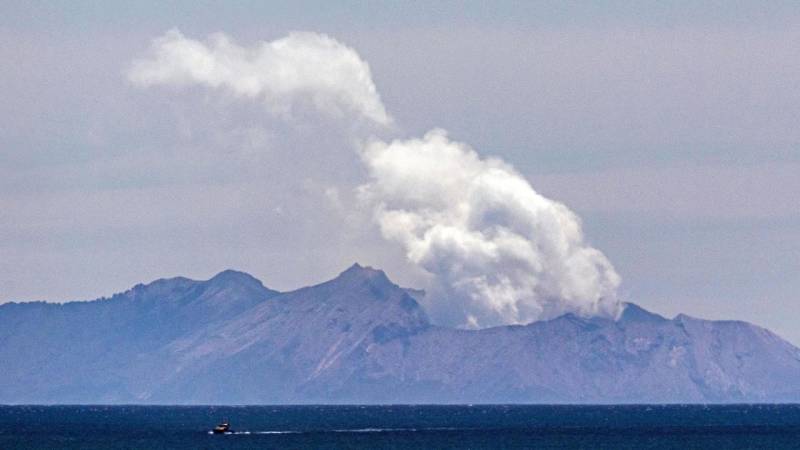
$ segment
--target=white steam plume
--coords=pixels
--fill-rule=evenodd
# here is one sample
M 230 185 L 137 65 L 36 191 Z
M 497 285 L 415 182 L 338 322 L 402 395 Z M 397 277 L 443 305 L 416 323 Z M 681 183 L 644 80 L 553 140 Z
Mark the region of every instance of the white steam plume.
M 402 245 L 409 260 L 434 276 L 434 283 L 426 304 L 433 318 L 441 323 L 474 328 L 547 319 L 569 312 L 581 315 L 615 317 L 621 309 L 615 293 L 621 279 L 604 255 L 584 242 L 579 218 L 564 205 L 541 196 L 512 167 L 498 159 L 482 159 L 466 144 L 450 141 L 443 130 L 432 130 L 420 139 L 373 142 L 364 149 L 363 158 L 373 180 L 362 188 L 365 197 L 376 203 L 376 217 L 384 237 Z
M 173 29 L 153 41 L 150 57 L 134 61 L 128 73 L 129 80 L 138 86 L 167 85 L 182 86 L 203 85 L 213 88 L 224 88 L 238 96 L 264 99 L 268 107 L 275 112 L 286 113 L 299 98 L 307 97 L 318 110 L 337 116 L 348 110 L 380 125 L 390 125 L 391 119 L 384 107 L 373 83 L 369 66 L 354 50 L 325 35 L 307 32 L 291 33 L 286 37 L 247 48 L 239 46 L 222 33 L 211 35 L 206 43 L 184 37 L 178 30 Z
M 621 280 L 605 256 L 584 242 L 579 218 L 562 204 L 539 195 L 511 166 L 496 158 L 483 159 L 467 145 L 449 140 L 444 130 L 433 130 L 420 139 L 371 142 L 360 150 L 372 180 L 361 187 L 361 195 L 375 207 L 375 216 L 384 237 L 403 246 L 409 261 L 432 275 L 425 302 L 429 313 L 437 323 L 476 328 L 546 319 L 570 312 L 585 316 L 616 317 L 622 309 L 615 292 Z M 298 33 L 248 49 L 237 46 L 221 33 L 211 37 L 208 44 L 186 38 L 174 29 L 154 41 L 151 58 L 135 61 L 128 75 L 131 82 L 144 87 L 161 84 L 180 86 L 198 85 L 228 90 L 241 97 L 262 100 L 271 111 L 287 111 L 302 98 L 309 98 L 318 110 L 336 115 L 344 113 L 355 114 L 381 126 L 392 123 L 373 84 L 369 68 L 355 51 L 326 36 L 313 33 Z

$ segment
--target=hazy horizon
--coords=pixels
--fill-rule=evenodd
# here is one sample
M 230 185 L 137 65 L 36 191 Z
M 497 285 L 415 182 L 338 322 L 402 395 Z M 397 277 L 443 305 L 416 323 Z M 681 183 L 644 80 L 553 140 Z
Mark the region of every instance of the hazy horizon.
M 800 134 L 796 125 L 800 104 L 796 81 L 800 75 L 800 7 L 790 2 L 713 5 L 698 3 L 624 5 L 613 1 L 583 7 L 549 3 L 483 5 L 478 2 L 407 7 L 400 4 L 331 6 L 326 3 L 159 4 L 6 2 L 0 9 L 1 83 L 7 88 L 0 113 L 0 301 L 92 299 L 123 291 L 138 283 L 171 276 L 205 279 L 226 268 L 241 270 L 282 291 L 330 279 L 355 261 L 384 270 L 392 280 L 405 287 L 438 286 L 444 299 L 440 320 L 482 324 L 514 323 L 576 309 L 612 315 L 615 306 L 596 301 L 612 295 L 668 317 L 681 313 L 711 319 L 738 319 L 761 325 L 798 345 L 800 276 Z M 513 252 L 519 243 L 485 232 L 473 249 L 491 248 L 492 262 L 452 272 L 440 262 L 476 260 L 398 229 L 397 211 L 414 213 L 414 232 L 435 232 L 431 222 L 462 231 L 476 222 L 454 208 L 435 211 L 414 192 L 399 190 L 390 182 L 410 175 L 379 165 L 394 150 L 412 151 L 418 141 L 454 150 L 438 163 L 485 178 L 499 170 L 520 182 L 512 192 L 541 203 L 549 220 L 577 225 L 584 233 L 549 234 L 548 226 L 515 235 L 523 240 L 568 241 L 568 250 L 522 255 Z M 186 81 L 181 70 L 132 76 L 137 61 L 153 60 L 153 40 L 167 35 L 177 29 L 182 43 L 198 42 L 214 50 L 216 32 L 227 36 L 240 62 L 258 70 L 254 52 L 262 42 L 287 42 L 301 50 L 317 47 L 323 34 L 341 45 L 332 53 L 349 62 L 342 79 L 366 80 L 339 90 L 309 72 L 306 87 L 326 95 L 298 98 L 293 83 L 282 86 L 269 76 L 258 86 L 222 75 Z M 471 180 L 452 180 L 452 189 L 436 191 L 437 201 L 486 209 L 485 222 L 510 219 L 491 214 L 491 194 L 507 187 L 489 183 L 482 197 L 464 197 Z M 453 300 L 476 297 L 469 315 L 448 317 Z M 540 260 L 565 269 L 525 276 Z M 505 279 L 474 282 L 476 272 L 508 273 Z M 540 214 L 527 211 L 513 219 L 536 224 Z M 371 154 L 352 142 L 376 138 Z M 441 175 L 433 173 L 416 186 L 435 186 Z M 565 304 L 544 301 L 557 293 L 573 299 Z M 306 38 L 291 41 L 291 31 L 309 32 Z M 554 206 L 552 199 L 575 213 L 575 218 Z M 454 293 L 442 287 L 449 284 L 468 287 Z M 294 56 L 269 60 L 293 65 Z

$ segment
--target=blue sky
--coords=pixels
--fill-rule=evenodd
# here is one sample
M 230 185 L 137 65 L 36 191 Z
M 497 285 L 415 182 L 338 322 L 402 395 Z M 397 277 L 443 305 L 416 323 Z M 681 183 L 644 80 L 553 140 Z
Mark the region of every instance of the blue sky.
M 295 29 L 326 33 L 356 50 L 370 65 L 377 89 L 404 136 L 417 136 L 434 127 L 445 127 L 452 138 L 468 143 L 483 155 L 497 155 L 515 166 L 538 191 L 569 206 L 581 216 L 588 241 L 607 255 L 623 279 L 619 295 L 669 317 L 679 312 L 710 318 L 734 318 L 756 322 L 799 344 L 800 238 L 800 88 L 800 6 L 793 2 L 513 2 L 361 3 L 175 2 L 165 6 L 152 2 L 4 2 L 0 9 L 0 85 L 5 86 L 0 112 L 0 300 L 92 298 L 117 292 L 141 281 L 180 274 L 203 279 L 229 266 L 248 271 L 272 287 L 287 289 L 331 277 L 355 260 L 385 268 L 393 279 L 413 285 L 419 277 L 376 232 L 350 226 L 320 202 L 319 194 L 334 184 L 346 192 L 365 177 L 337 124 L 325 123 L 306 132 L 273 120 L 253 105 L 239 105 L 198 90 L 175 91 L 134 89 L 124 78 L 130 63 L 146 51 L 152 39 L 175 27 L 196 40 L 221 30 L 242 45 L 278 38 Z

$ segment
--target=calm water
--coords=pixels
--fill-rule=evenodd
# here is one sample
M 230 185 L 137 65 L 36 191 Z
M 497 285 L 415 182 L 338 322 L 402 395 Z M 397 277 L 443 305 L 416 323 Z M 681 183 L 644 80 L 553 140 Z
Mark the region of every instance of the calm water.
M 568 448 L 640 449 L 645 448 L 766 448 L 800 448 L 800 405 L 665 406 L 328 406 L 164 407 L 142 406 L 0 406 L 0 449 L 31 448 L 125 448 L 148 449 L 174 448 Z M 228 435 L 210 435 L 207 430 L 224 417 L 229 418 L 235 433 Z

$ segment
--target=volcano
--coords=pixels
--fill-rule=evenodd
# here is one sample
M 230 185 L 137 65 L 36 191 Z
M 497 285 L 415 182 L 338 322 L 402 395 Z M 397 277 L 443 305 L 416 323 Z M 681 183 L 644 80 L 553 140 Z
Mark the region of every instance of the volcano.
M 661 403 L 800 402 L 800 350 L 764 328 L 740 321 L 707 321 L 681 314 L 669 320 L 629 302 L 618 319 L 589 318 L 568 314 L 552 320 L 477 330 L 454 329 L 431 324 L 418 300 L 423 292 L 398 287 L 382 271 L 355 264 L 330 281 L 288 292 L 271 290 L 249 274 L 227 270 L 204 282 L 180 277 L 144 283 L 109 298 L 65 303 L 29 302 L 0 304 L 0 403 L 277 404 L 337 403 Z

